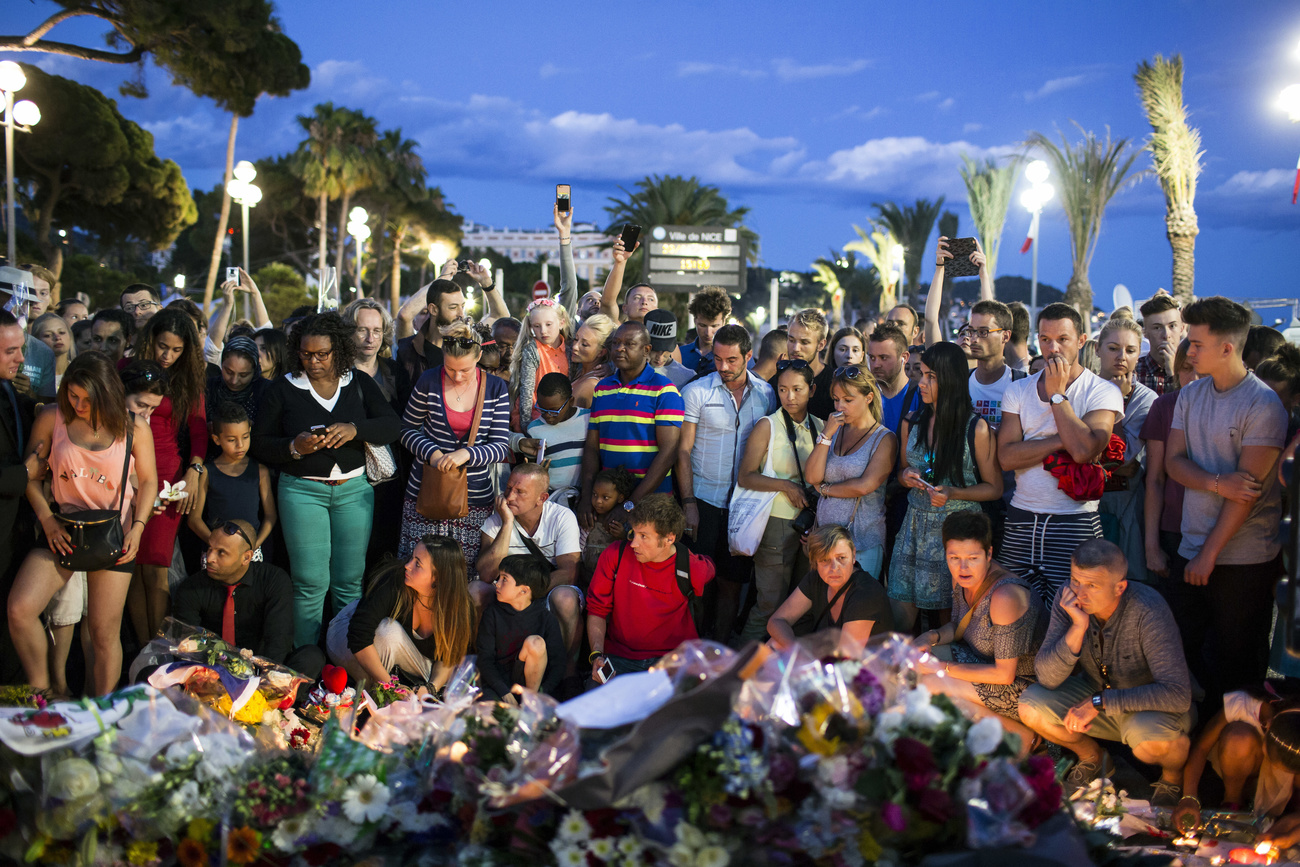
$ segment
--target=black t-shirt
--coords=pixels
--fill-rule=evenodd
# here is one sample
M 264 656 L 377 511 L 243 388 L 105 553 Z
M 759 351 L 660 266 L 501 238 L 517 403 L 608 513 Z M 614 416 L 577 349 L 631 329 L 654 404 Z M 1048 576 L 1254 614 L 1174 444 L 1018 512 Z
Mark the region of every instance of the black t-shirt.
M 814 377 L 813 382 L 815 390 L 809 401 L 808 408 L 809 413 L 824 422 L 834 410 L 831 393 L 834 371 L 830 365 L 824 365 L 821 372 Z M 778 381 L 781 371 L 768 381 L 779 401 Z
M 434 345 L 427 340 L 423 341 L 423 353 L 416 351 L 415 343 L 416 334 L 398 340 L 396 359 L 406 371 L 410 383 L 416 383 L 425 371 L 442 365 L 444 356 L 441 347 Z
M 851 585 L 844 595 L 839 620 L 832 619 L 828 609 L 833 594 L 828 593 L 829 589 L 815 568 L 806 574 L 797 587 L 810 601 L 812 606 L 809 615 L 811 625 L 810 632 L 831 627 L 839 627 L 847 623 L 866 620 L 874 621 L 873 633 L 895 630 L 887 593 L 880 583 L 864 570 L 858 568 L 850 578 Z

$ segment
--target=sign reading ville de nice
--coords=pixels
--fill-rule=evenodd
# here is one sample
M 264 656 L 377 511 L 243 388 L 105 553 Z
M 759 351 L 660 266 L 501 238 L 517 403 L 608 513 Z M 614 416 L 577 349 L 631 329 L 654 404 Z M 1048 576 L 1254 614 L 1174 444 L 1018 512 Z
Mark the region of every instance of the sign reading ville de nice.
M 747 244 L 736 228 L 665 225 L 651 228 L 648 254 L 648 282 L 661 291 L 693 291 L 702 286 L 719 286 L 737 296 L 745 291 Z

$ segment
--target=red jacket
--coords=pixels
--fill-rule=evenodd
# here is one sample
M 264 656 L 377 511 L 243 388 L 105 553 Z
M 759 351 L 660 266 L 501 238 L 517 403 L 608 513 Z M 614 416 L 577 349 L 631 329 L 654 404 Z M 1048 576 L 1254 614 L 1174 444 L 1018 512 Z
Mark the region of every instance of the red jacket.
M 698 639 L 686 600 L 677 584 L 675 555 L 656 563 L 640 563 L 630 546 L 626 546 L 615 577 L 615 565 L 621 545 L 617 542 L 608 546 L 600 556 L 587 592 L 588 613 L 608 620 L 604 652 L 627 659 L 646 659 L 659 657 L 677 648 L 683 641 Z M 715 575 L 714 563 L 707 557 L 690 553 L 689 568 L 693 588 L 699 596 Z

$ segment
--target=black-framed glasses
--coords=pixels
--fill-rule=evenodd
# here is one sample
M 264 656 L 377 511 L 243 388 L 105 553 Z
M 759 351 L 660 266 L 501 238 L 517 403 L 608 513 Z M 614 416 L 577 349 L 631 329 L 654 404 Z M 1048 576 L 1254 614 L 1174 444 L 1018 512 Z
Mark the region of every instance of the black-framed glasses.
M 834 377 L 842 377 L 853 380 L 864 377 L 864 375 L 869 375 L 869 371 L 863 369 L 855 365 L 837 368 L 834 372 Z
M 555 416 L 563 413 L 573 397 L 569 397 L 558 409 L 552 410 L 537 405 L 537 408 L 540 413 L 550 416 Z
M 151 301 L 144 301 L 134 304 L 123 305 L 121 309 L 126 313 L 130 314 L 147 311 L 155 308 L 159 306 L 157 302 Z
M 959 335 L 964 333 L 973 338 L 980 339 L 985 339 L 994 334 L 1009 330 L 1001 328 L 977 328 L 967 325 L 958 330 Z
M 312 352 L 308 351 L 300 350 L 298 354 L 300 359 L 305 362 L 313 359 L 317 361 L 323 362 L 329 359 L 333 353 L 333 349 Z
M 445 345 L 455 346 L 463 350 L 467 350 L 481 346 L 478 340 L 472 338 L 460 337 L 444 337 L 443 341 Z
M 226 521 L 219 527 L 228 535 L 233 536 L 237 535 L 243 539 L 248 544 L 250 549 L 256 548 L 252 541 L 242 528 L 238 524 L 233 521 Z
M 810 363 L 801 359 L 787 360 L 778 361 L 777 366 L 778 372 L 783 372 L 788 369 L 793 369 L 798 370 L 810 367 Z

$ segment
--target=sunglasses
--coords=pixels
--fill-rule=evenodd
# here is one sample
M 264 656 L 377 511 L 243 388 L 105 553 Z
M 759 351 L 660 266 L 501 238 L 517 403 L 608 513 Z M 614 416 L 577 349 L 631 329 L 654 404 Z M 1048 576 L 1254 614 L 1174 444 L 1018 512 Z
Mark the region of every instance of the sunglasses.
M 550 416 L 554 416 L 563 413 L 572 399 L 571 397 L 563 403 L 560 408 L 553 410 L 547 409 L 537 404 L 537 408 L 540 413 Z
M 467 350 L 481 346 L 478 340 L 462 337 L 443 337 L 444 344 L 457 347 L 463 350 Z
M 131 372 L 122 376 L 122 380 L 124 384 L 129 384 L 142 381 L 145 383 L 151 383 L 162 380 L 163 376 L 158 372 L 153 370 L 145 369 Z
M 782 360 L 777 363 L 777 369 L 779 373 L 789 369 L 799 370 L 811 367 L 809 362 L 799 359 L 793 360 Z
M 323 362 L 330 358 L 333 353 L 333 349 L 313 352 L 307 351 L 298 351 L 299 358 L 303 361 L 315 360 Z
M 251 550 L 256 547 L 246 533 L 239 525 L 232 521 L 226 521 L 218 528 L 224 531 L 227 535 L 234 536 L 238 535 L 248 544 Z
M 834 377 L 838 378 L 841 377 L 853 380 L 864 377 L 870 373 L 856 366 L 838 367 L 834 372 Z

